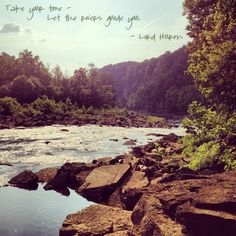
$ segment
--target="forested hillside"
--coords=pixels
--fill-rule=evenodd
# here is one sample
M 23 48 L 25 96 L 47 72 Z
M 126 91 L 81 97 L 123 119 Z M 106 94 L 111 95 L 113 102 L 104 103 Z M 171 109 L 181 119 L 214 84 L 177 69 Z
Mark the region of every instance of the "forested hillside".
M 163 114 L 185 114 L 188 106 L 193 100 L 200 100 L 201 97 L 195 88 L 192 77 L 186 74 L 186 72 L 188 65 L 188 56 L 186 52 L 186 48 L 183 47 L 172 53 L 168 51 L 160 57 L 145 61 L 141 63 L 133 62 L 128 62 L 112 65 L 105 66 L 103 70 L 112 74 L 115 79 L 115 89 L 119 105 L 126 106 L 131 109 L 137 110 L 150 113 Z
M 34 56 L 30 51 L 26 50 L 20 53 L 18 57 L 11 56 L 5 53 L 0 54 L 0 97 L 6 96 L 15 98 L 19 103 L 24 104 L 31 103 L 44 95 L 56 101 L 69 102 L 80 108 L 85 107 L 104 108 L 117 106 L 147 113 L 158 114 L 172 114 L 181 115 L 186 113 L 188 105 L 194 100 L 200 100 L 200 96 L 194 86 L 192 78 L 186 74 L 188 57 L 184 46 L 173 53 L 167 52 L 158 58 L 147 60 L 141 63 L 133 62 L 126 62 L 113 65 L 108 65 L 101 69 L 97 69 L 93 64 L 90 64 L 88 69 L 80 68 L 74 71 L 73 75 L 69 77 L 61 71 L 60 66 L 50 69 L 44 65 L 38 56 Z

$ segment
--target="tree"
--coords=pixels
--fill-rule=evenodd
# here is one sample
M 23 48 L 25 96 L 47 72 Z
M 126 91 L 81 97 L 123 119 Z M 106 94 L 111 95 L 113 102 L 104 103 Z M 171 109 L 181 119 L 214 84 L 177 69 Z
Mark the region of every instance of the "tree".
M 189 36 L 193 38 L 193 41 L 189 44 L 190 60 L 189 71 L 194 78 L 197 86 L 200 91 L 214 106 L 229 112 L 236 110 L 236 29 L 236 4 L 235 0 L 185 0 L 184 6 L 185 12 L 189 21 L 188 29 L 189 31 Z
M 13 56 L 11 56 L 6 53 L 2 53 L 0 56 L 0 86 L 10 84 L 10 83 L 17 75 L 17 69 L 16 58 Z
M 16 98 L 18 102 L 23 103 L 28 103 L 32 102 L 39 97 L 42 93 L 43 88 L 38 78 L 32 76 L 28 78 L 26 76 L 22 75 L 23 76 L 19 76 L 14 79 L 11 85 L 11 93 L 12 97 Z
M 226 169 L 236 168 L 236 150 L 228 140 L 236 139 L 235 135 L 236 131 L 236 49 L 236 34 L 235 30 L 236 24 L 236 4 L 235 0 L 185 0 L 184 6 L 185 12 L 189 20 L 188 31 L 189 29 L 189 35 L 194 40 L 189 44 L 190 62 L 188 70 L 194 78 L 199 91 L 204 95 L 207 101 L 207 107 L 193 102 L 189 108 L 189 118 L 185 119 L 184 125 L 189 134 L 183 139 L 186 146 L 185 152 L 194 158 L 190 165 L 195 169 L 201 168 L 207 165 L 211 165 L 217 163 L 224 163 Z
M 20 53 L 18 59 L 17 57 L 18 73 L 16 74 L 20 75 L 24 75 L 28 78 L 31 76 L 39 78 L 42 85 L 44 86 L 44 87 L 46 91 L 50 83 L 50 78 L 51 78 L 48 70 L 40 60 L 39 56 L 33 56 L 32 52 L 27 50 L 24 50 L 24 51 Z

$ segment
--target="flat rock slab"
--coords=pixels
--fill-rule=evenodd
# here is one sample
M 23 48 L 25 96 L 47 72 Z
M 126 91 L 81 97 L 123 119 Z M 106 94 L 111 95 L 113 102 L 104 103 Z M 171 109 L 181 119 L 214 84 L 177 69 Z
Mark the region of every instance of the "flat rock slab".
M 78 193 L 82 195 L 88 199 L 91 200 L 98 202 L 103 199 L 109 197 L 112 192 L 127 173 L 130 169 L 131 168 L 129 164 L 117 164 L 119 165 L 102 166 L 95 169 L 88 175 L 83 185 L 78 189 Z
M 132 223 L 130 218 L 131 212 L 112 207 L 105 206 L 103 205 L 97 204 L 89 207 L 81 211 L 74 214 L 68 215 L 64 222 L 60 231 L 60 236 L 78 236 L 99 235 L 125 235 L 126 232 L 132 228 Z
M 82 185 L 80 189 L 87 189 L 100 188 L 106 186 L 117 184 L 125 174 L 129 171 L 130 167 L 130 165 L 126 164 L 121 164 L 119 165 L 103 166 L 95 169 L 92 171 L 86 179 L 84 184 Z

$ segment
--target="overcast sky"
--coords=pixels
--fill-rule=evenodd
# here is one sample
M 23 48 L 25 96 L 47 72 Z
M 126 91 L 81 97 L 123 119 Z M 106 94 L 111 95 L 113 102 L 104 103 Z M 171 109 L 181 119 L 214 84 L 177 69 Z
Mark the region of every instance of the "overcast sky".
M 14 0 L 0 0 L 0 52 L 5 52 L 16 55 L 22 50 L 27 49 L 40 56 L 41 60 L 52 67 L 58 64 L 70 73 L 76 68 L 83 67 L 92 61 L 98 67 L 125 61 L 141 61 L 155 57 L 157 57 L 167 51 L 172 51 L 180 47 L 189 41 L 185 29 L 188 22 L 182 14 L 182 1 L 178 0 L 69 0 L 51 0 L 48 4 L 46 0 Z M 101 16 L 102 20 L 95 22 L 80 23 L 81 16 L 89 16 Z M 110 26 L 106 27 L 106 20 L 110 15 L 121 16 L 125 17 L 120 23 L 116 22 L 111 22 Z M 178 40 L 174 39 L 170 40 L 160 40 L 158 36 L 162 33 L 181 36 Z M 41 13 L 35 12 L 32 20 L 27 20 L 33 16 L 29 13 L 29 9 L 35 6 L 41 6 L 45 9 Z M 130 30 L 126 30 L 131 26 L 127 21 L 128 18 L 137 15 L 140 20 L 134 21 Z M 65 14 L 78 17 L 75 22 L 65 22 Z M 50 12 L 48 8 L 50 4 L 58 7 L 62 7 L 62 11 Z M 155 33 L 156 41 L 152 40 L 139 39 L 139 35 L 142 37 L 147 34 L 153 37 Z M 47 21 L 47 15 L 51 18 L 56 15 L 60 14 L 60 21 Z M 24 7 L 24 11 L 18 12 L 11 11 L 17 3 L 18 6 Z

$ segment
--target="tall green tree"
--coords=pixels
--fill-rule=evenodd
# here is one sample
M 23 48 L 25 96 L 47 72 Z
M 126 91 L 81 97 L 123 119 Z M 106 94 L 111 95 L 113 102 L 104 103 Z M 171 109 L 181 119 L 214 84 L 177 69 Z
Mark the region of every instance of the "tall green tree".
M 236 30 L 236 0 L 185 0 L 184 7 L 185 13 L 189 21 L 188 29 L 189 31 L 189 35 L 194 40 L 189 44 L 190 60 L 189 71 L 194 78 L 197 86 L 200 91 L 208 100 L 213 105 L 228 112 L 236 110 Z
M 185 119 L 184 124 L 189 134 L 184 139 L 186 153 L 194 158 L 190 165 L 193 168 L 197 169 L 211 165 L 224 164 L 226 168 L 231 169 L 236 168 L 236 149 L 235 145 L 236 141 L 236 0 L 185 0 L 184 7 L 185 13 L 189 21 L 188 29 L 190 38 L 192 36 L 192 42 L 188 45 L 190 56 L 190 62 L 188 70 L 192 75 L 199 90 L 207 100 L 208 106 L 203 106 L 194 102 L 189 108 L 189 118 Z

